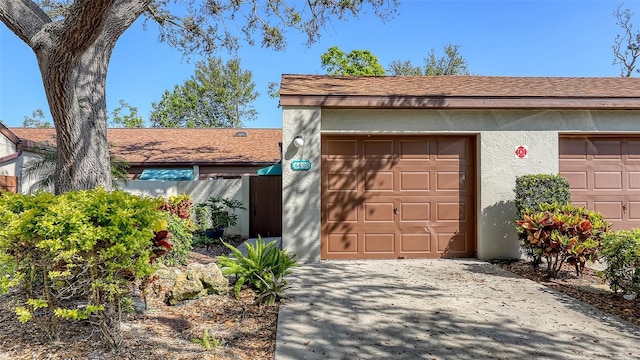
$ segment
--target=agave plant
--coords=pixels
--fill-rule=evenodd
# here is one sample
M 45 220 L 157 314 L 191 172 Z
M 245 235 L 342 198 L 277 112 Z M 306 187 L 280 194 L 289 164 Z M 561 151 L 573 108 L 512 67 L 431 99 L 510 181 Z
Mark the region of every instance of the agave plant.
M 47 189 L 54 184 L 55 176 L 55 169 L 57 158 L 57 152 L 55 147 L 45 144 L 37 144 L 29 150 L 38 155 L 38 157 L 26 163 L 22 169 L 24 177 L 34 180 L 28 192 L 31 193 L 41 189 Z M 118 188 L 116 180 L 126 181 L 128 173 L 127 170 L 129 166 L 127 162 L 116 156 L 113 152 L 109 151 L 111 166 L 111 173 L 113 181 L 112 186 L 116 189 Z

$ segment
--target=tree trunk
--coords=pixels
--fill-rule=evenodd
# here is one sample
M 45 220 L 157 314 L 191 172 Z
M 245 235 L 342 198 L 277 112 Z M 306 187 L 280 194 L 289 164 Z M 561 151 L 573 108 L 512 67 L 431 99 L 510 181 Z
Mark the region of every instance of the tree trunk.
M 56 127 L 57 159 L 54 187 L 56 195 L 72 190 L 92 189 L 98 186 L 111 190 L 111 176 L 108 151 L 105 90 L 107 69 L 113 46 L 109 47 L 102 41 L 98 41 L 89 47 L 75 64 L 53 65 L 47 56 L 38 54 L 38 59 L 50 109 Z

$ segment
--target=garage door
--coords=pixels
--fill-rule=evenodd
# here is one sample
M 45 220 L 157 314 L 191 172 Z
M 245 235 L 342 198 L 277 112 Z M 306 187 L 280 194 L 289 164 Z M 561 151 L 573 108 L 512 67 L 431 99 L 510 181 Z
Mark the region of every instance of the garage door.
M 601 212 L 607 220 L 612 223 L 614 230 L 640 227 L 640 138 L 628 137 L 566 136 L 560 138 L 560 173 L 568 179 L 571 189 L 572 202 L 577 205 Z
M 473 257 L 475 253 L 474 151 L 475 142 L 473 137 L 436 136 L 348 136 L 324 135 L 322 142 L 322 213 L 321 258 L 327 259 Z

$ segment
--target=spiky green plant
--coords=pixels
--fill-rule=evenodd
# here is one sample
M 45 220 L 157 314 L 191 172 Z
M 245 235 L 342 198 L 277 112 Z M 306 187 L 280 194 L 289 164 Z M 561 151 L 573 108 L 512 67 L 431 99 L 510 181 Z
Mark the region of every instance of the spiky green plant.
M 218 256 L 218 265 L 225 276 L 236 275 L 236 281 L 234 292 L 237 298 L 243 285 L 247 284 L 258 292 L 259 296 L 271 287 L 271 283 L 279 279 L 283 278 L 291 273 L 291 268 L 297 265 L 296 255 L 283 250 L 278 249 L 277 240 L 265 244 L 261 237 L 258 238 L 255 246 L 246 242 L 247 252 L 247 256 L 245 256 L 235 247 L 229 244 L 224 243 L 232 252 L 230 256 Z

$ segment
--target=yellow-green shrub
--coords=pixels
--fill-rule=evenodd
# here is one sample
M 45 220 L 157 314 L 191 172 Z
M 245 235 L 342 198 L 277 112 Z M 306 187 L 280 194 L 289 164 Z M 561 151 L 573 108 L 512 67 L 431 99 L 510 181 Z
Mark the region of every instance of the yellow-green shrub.
M 62 195 L 43 193 L 28 195 L 3 193 L 0 197 L 0 280 L 0 292 L 5 291 L 11 286 L 21 285 L 26 297 L 15 309 L 21 321 L 34 321 L 51 340 L 58 339 L 58 324 L 61 319 L 77 320 L 91 317 L 100 330 L 107 345 L 111 348 L 119 347 L 121 339 L 119 324 L 123 303 L 129 296 L 132 283 L 148 276 L 154 271 L 150 259 L 153 248 L 154 229 L 164 217 L 158 209 L 159 199 L 134 196 L 121 191 L 108 192 L 102 189 L 70 192 Z

